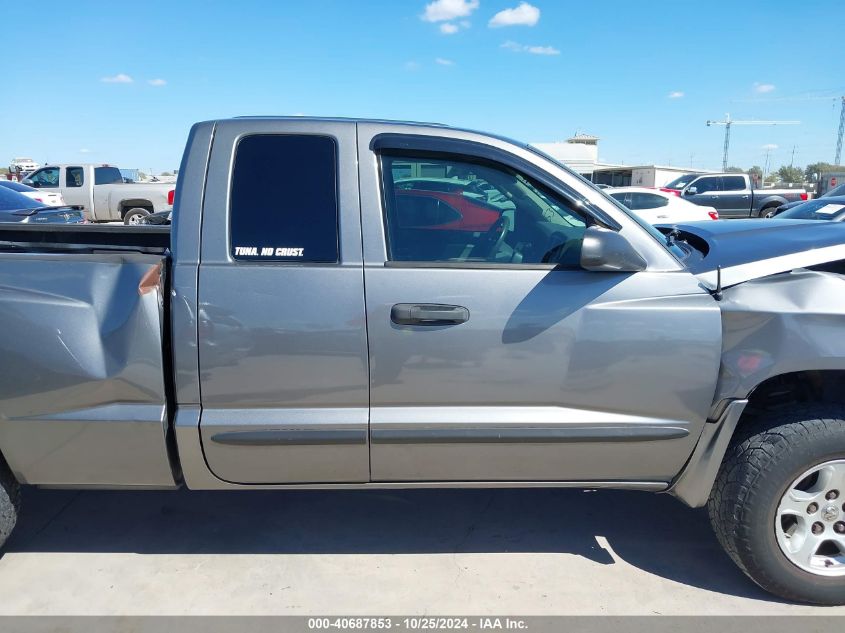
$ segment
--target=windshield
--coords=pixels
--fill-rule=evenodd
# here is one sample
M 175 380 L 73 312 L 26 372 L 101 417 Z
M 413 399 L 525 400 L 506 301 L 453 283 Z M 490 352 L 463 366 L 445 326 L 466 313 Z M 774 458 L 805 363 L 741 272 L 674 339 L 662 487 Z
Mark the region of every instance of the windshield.
M 664 188 L 671 189 L 681 190 L 701 174 L 686 174 L 673 180 L 664 186 Z
M 594 183 L 590 182 L 555 158 L 531 145 L 525 147 L 533 153 L 545 159 L 578 178 L 585 183 L 593 187 L 603 195 L 605 199 L 609 201 L 629 218 L 640 226 L 650 235 L 672 253 L 679 261 L 683 262 L 688 258 L 688 253 L 676 244 L 673 244 L 671 238 L 669 238 L 653 226 L 631 211 L 620 202 L 609 195 L 605 190 L 595 187 Z M 686 176 L 691 180 L 700 174 L 691 174 Z
M 824 198 L 836 196 L 845 196 L 845 183 L 829 190 L 820 197 Z
M 845 213 L 845 197 L 840 197 L 835 200 L 827 199 L 819 199 L 806 202 L 796 206 L 781 213 L 776 216 L 779 219 L 831 220 L 838 219 Z
M 31 209 L 45 207 L 44 203 L 37 201 L 22 194 L 5 187 L 0 187 L 0 211 L 12 211 L 24 209 Z

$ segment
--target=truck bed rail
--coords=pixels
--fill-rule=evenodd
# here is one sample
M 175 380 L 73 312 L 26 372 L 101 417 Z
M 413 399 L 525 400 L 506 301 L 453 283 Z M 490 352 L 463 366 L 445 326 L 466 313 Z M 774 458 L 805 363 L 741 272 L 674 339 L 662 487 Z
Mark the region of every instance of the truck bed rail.
M 170 247 L 170 226 L 146 226 L 67 224 L 49 224 L 45 225 L 10 223 L 0 223 L 0 251 L 55 250 L 130 250 L 151 253 L 162 253 Z

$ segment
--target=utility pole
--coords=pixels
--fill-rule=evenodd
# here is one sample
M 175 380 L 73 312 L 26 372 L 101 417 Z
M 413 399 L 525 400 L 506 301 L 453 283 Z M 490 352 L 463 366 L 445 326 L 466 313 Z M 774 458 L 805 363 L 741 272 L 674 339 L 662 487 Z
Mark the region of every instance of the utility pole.
M 720 125 L 725 127 L 725 135 L 723 151 L 723 163 L 722 167 L 723 171 L 727 169 L 728 165 L 728 160 L 730 141 L 730 133 L 732 125 L 789 125 L 800 124 L 800 121 L 770 121 L 748 120 L 731 120 L 730 114 L 726 114 L 725 121 L 720 121 L 710 120 L 706 121 L 706 126 L 715 126 Z
M 841 158 L 843 142 L 843 136 L 845 136 L 845 96 L 841 96 L 841 108 L 840 121 L 837 140 L 835 160 L 833 164 L 840 165 L 841 163 Z
M 794 165 L 794 160 L 796 151 L 796 147 L 797 146 L 793 145 L 791 156 L 790 167 L 793 167 Z
M 767 146 L 765 149 L 765 158 L 764 167 L 761 185 L 761 189 L 765 186 L 765 181 L 768 173 L 769 167 L 769 163 L 770 153 L 774 148 Z

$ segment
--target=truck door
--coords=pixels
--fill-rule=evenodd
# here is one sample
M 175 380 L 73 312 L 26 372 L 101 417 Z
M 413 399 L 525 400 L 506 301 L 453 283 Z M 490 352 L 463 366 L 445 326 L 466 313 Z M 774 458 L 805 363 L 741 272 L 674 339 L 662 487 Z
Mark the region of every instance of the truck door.
M 69 205 L 77 205 L 88 209 L 90 205 L 89 193 L 92 187 L 92 183 L 86 183 L 85 170 L 83 166 L 69 166 L 63 168 L 64 186 L 62 190 L 65 203 Z
M 720 216 L 729 217 L 737 217 L 731 214 L 731 208 L 728 206 L 729 202 L 728 198 L 723 197 L 723 185 L 721 177 L 717 176 L 702 176 L 691 182 L 682 193 L 683 197 L 690 202 L 700 206 L 713 207 L 719 212 Z
M 578 195 L 559 180 L 555 190 L 534 179 L 507 151 L 475 142 L 404 133 L 384 134 L 378 126 L 360 124 L 359 145 L 371 392 L 371 472 L 373 481 L 490 481 L 665 482 L 680 470 L 696 442 L 714 396 L 720 358 L 721 324 L 718 306 L 688 272 L 588 273 L 579 266 L 582 238 L 591 219 L 579 208 Z M 457 219 L 431 213 L 415 202 L 449 181 L 464 200 L 460 213 L 482 218 L 482 211 L 496 210 L 487 226 L 465 231 Z M 409 176 L 420 185 L 406 188 Z
M 217 124 L 205 188 L 198 287 L 198 328 L 201 405 L 200 433 L 204 454 L 211 471 L 222 480 L 240 483 L 297 483 L 364 482 L 369 479 L 367 353 L 354 123 L 231 120 Z
M 752 196 L 752 192 L 748 185 L 748 177 L 741 175 L 725 175 L 720 177 L 721 183 L 720 191 L 714 194 L 718 206 L 714 205 L 722 215 L 723 211 L 726 217 L 749 217 L 751 214 Z

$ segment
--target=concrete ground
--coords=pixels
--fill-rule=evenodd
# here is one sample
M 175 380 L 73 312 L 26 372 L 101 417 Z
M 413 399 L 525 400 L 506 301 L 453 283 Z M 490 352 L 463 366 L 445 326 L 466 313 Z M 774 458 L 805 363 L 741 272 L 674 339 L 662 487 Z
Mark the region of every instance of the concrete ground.
M 844 614 L 845 610 L 788 605 L 768 596 L 747 580 L 721 551 L 709 527 L 705 511 L 688 509 L 668 496 L 627 492 L 526 489 L 522 490 L 479 490 L 224 492 L 130 492 L 26 490 L 23 517 L 0 562 L 0 614 L 463 614 L 467 615 L 612 614 Z

